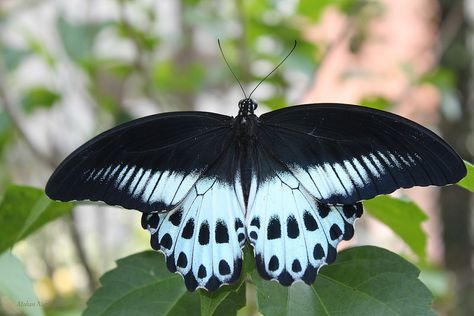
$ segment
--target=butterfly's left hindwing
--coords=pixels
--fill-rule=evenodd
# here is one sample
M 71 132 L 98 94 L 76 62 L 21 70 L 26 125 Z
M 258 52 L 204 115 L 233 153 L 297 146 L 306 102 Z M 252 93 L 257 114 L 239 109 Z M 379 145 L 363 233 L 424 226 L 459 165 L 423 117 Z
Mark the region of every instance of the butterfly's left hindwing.
M 198 287 L 213 291 L 219 288 L 222 284 L 235 282 L 239 277 L 241 272 L 243 256 L 241 248 L 245 245 L 244 210 L 240 182 L 227 181 L 230 179 L 237 180 L 236 173 L 238 166 L 235 144 L 230 146 L 217 162 L 197 181 L 181 203 L 168 213 L 160 214 L 156 213 L 142 214 L 142 226 L 151 232 L 151 245 L 155 250 L 160 250 L 166 255 L 167 267 L 172 272 L 177 272 L 183 275 L 186 287 L 192 292 Z
M 232 117 L 204 112 L 172 112 L 145 117 L 116 127 L 96 137 L 76 150 L 55 170 L 46 187 L 46 194 L 53 199 L 62 201 L 77 200 L 100 200 L 112 205 L 119 205 L 144 212 L 169 211 L 182 200 L 201 176 L 221 155 L 229 145 L 232 137 L 231 126 Z

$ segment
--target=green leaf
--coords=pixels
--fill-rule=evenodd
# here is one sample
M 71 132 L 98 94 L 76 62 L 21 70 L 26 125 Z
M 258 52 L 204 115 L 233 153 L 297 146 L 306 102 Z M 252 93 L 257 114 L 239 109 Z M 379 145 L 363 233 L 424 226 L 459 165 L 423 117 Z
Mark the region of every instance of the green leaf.
M 391 106 L 392 102 L 384 97 L 380 96 L 369 96 L 361 99 L 360 102 L 361 105 L 380 110 L 386 110 Z
M 0 231 L 0 253 L 13 246 L 18 241 L 26 237 L 45 224 L 63 215 L 72 209 L 74 203 L 64 203 L 52 201 L 44 194 L 43 190 L 31 187 L 23 186 L 11 185 L 7 187 L 0 205 L 0 227 L 3 227 Z
M 267 99 L 260 100 L 260 104 L 261 103 L 267 106 L 272 110 L 280 109 L 286 107 L 288 104 L 285 99 L 284 96 L 280 95 L 276 95 L 272 97 Z
M 87 303 L 87 308 L 84 315 L 154 315 L 182 315 L 186 316 L 201 315 L 201 311 L 207 315 L 235 315 L 238 309 L 245 305 L 245 287 L 243 280 L 231 286 L 225 286 L 214 293 L 209 294 L 202 291 L 188 292 L 180 275 L 168 272 L 163 254 L 153 251 L 148 251 L 135 254 L 117 261 L 117 267 L 103 275 L 100 280 L 102 287 L 95 292 Z M 203 302 L 207 306 L 200 306 Z
M 459 183 L 458 181 L 458 185 L 472 192 L 474 192 L 474 164 L 473 166 L 470 162 L 464 161 L 465 164 L 467 169 L 467 174 Z
M 245 284 L 241 278 L 241 281 L 235 284 L 229 286 L 225 286 L 221 288 L 215 292 L 210 293 L 204 290 L 200 290 L 201 304 L 201 315 L 228 315 L 231 313 L 236 314 L 238 310 L 245 306 L 246 302 L 245 289 Z M 241 273 L 243 277 L 246 273 Z
M 26 315 L 31 316 L 39 316 L 44 315 L 41 304 L 37 298 L 33 288 L 32 282 L 26 274 L 20 261 L 8 251 L 7 251 L 0 255 L 0 292 L 6 297 Z
M 435 315 L 431 309 L 432 295 L 423 283 L 418 279 L 419 271 L 416 267 L 396 254 L 381 248 L 371 246 L 357 247 L 342 251 L 334 264 L 322 268 L 315 283 L 311 286 L 299 282 L 289 287 L 283 287 L 274 281 L 270 282 L 262 280 L 254 271 L 252 278 L 257 287 L 258 295 L 257 299 L 259 311 L 265 315 L 277 316 L 282 315 L 296 315 L 300 316 L 311 315 Z
M 35 86 L 37 87 L 30 88 L 24 95 L 21 101 L 22 106 L 23 110 L 27 113 L 31 113 L 35 110 L 39 108 L 49 108 L 53 106 L 57 102 L 61 99 L 61 95 L 45 87 L 41 86 Z
M 414 202 L 393 198 L 387 195 L 383 195 L 367 201 L 364 201 L 364 205 L 369 214 L 376 218 L 394 231 L 411 249 L 422 261 L 426 259 L 426 242 L 427 238 L 425 232 L 422 230 L 421 223 L 429 218 Z
M 298 10 L 298 14 L 304 16 L 314 22 L 318 21 L 324 9 L 334 2 L 333 0 L 329 1 L 325 0 L 326 1 L 318 0 L 320 1 L 308 0 L 301 0 L 299 1 Z

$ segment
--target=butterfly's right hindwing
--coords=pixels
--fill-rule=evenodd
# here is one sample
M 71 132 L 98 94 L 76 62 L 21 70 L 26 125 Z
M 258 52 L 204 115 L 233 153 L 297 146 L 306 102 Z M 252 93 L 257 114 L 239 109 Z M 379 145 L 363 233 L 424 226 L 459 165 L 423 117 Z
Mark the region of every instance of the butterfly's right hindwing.
M 83 200 L 103 201 L 111 205 L 117 205 L 146 212 L 170 210 L 183 199 L 203 173 L 214 163 L 229 145 L 232 138 L 231 125 L 232 117 L 204 112 L 175 112 L 150 116 L 118 126 L 96 137 L 76 150 L 59 166 L 51 177 L 46 188 L 47 195 L 53 199 L 62 201 Z

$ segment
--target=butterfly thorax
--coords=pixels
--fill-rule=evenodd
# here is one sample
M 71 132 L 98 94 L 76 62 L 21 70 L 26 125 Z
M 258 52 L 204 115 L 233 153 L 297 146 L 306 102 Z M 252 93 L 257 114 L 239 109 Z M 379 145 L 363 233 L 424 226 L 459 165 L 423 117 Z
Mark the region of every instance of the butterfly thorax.
M 241 147 L 247 147 L 255 138 L 257 129 L 258 121 L 258 117 L 254 113 L 254 111 L 257 107 L 257 103 L 253 100 L 249 98 L 239 100 L 239 112 L 237 116 L 234 121 L 233 127 L 235 135 L 236 136 Z
M 256 141 L 259 121 L 258 117 L 254 113 L 254 111 L 257 107 L 257 103 L 249 98 L 239 101 L 239 114 L 234 118 L 233 127 L 234 140 L 237 145 L 239 154 L 240 176 L 245 206 L 247 204 L 249 193 L 252 174 L 252 163 L 251 159 L 252 155 L 252 150 Z

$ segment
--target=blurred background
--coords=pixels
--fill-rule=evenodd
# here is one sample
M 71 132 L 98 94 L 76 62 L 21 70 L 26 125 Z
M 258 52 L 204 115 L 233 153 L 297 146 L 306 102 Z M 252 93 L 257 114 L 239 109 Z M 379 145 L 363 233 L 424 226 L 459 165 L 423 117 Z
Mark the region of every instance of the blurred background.
M 10 183 L 31 185 L 42 188 L 58 163 L 83 142 L 119 123 L 135 118 L 164 111 L 203 110 L 235 115 L 242 92 L 222 59 L 217 44 L 218 37 L 234 71 L 248 92 L 281 60 L 297 40 L 296 50 L 279 69 L 262 84 L 253 96 L 259 103 L 258 113 L 298 103 L 331 102 L 355 103 L 395 112 L 418 122 L 440 134 L 467 160 L 472 162 L 474 153 L 473 112 L 474 1 L 448 0 L 337 0 L 239 1 L 153 0 L 0 0 L 0 191 Z M 149 248 L 148 234 L 141 229 L 139 212 L 86 203 L 75 207 L 72 213 L 53 222 L 13 248 L 13 254 L 20 259 L 33 283 L 36 294 L 47 315 L 76 315 L 82 311 L 89 296 L 98 285 L 98 277 L 113 267 L 115 260 Z M 422 270 L 422 278 L 435 296 L 435 311 L 441 315 L 474 315 L 473 200 L 468 191 L 453 186 L 444 189 L 422 188 L 396 192 L 400 196 L 410 196 L 430 217 L 422 226 L 428 236 L 427 261 L 420 263 L 399 238 L 383 225 L 367 216 L 357 222 L 355 239 L 342 246 L 368 244 L 385 247 L 413 260 Z M 0 295 L 0 314 L 19 315 L 24 312 L 17 304 Z

